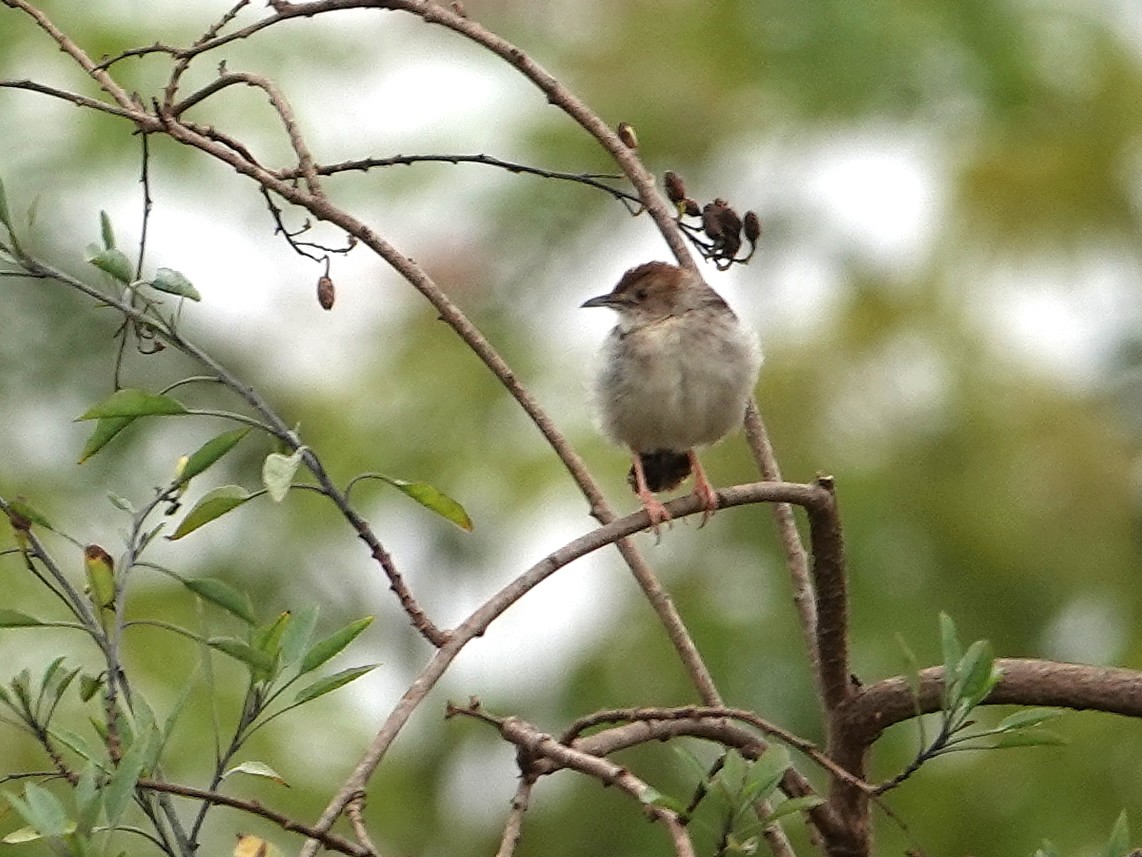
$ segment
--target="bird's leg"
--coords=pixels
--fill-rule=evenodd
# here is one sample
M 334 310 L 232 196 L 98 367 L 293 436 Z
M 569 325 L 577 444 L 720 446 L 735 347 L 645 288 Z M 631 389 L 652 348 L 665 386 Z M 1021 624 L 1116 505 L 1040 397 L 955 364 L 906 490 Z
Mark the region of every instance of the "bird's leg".
M 650 519 L 652 531 L 659 537 L 659 525 L 670 520 L 671 516 L 664 506 L 655 497 L 653 493 L 649 490 L 640 454 L 632 449 L 632 455 L 637 494 Z
M 699 526 L 704 526 L 709 518 L 719 506 L 718 496 L 706 476 L 694 449 L 689 449 L 688 455 L 694 476 L 695 484 L 693 493 L 700 498 L 704 506 L 702 521 Z

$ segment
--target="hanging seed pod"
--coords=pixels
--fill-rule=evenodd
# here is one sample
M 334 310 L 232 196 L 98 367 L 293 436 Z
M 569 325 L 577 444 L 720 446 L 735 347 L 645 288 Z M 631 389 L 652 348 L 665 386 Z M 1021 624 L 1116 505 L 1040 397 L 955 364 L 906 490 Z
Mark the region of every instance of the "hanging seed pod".
M 335 299 L 335 288 L 333 282 L 330 277 L 322 275 L 317 282 L 317 298 L 320 306 L 327 311 L 332 309 Z

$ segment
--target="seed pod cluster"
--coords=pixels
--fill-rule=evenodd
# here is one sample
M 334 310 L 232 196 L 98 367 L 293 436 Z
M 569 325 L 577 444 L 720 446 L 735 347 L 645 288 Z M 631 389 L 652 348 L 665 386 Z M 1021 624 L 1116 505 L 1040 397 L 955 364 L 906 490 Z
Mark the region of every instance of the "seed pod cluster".
M 719 198 L 700 206 L 697 201 L 688 195 L 684 180 L 675 172 L 667 171 L 662 178 L 666 195 L 677 209 L 679 225 L 704 258 L 712 260 L 720 270 L 724 270 L 734 263 L 746 263 L 752 257 L 761 233 L 760 220 L 755 212 L 747 211 L 743 219 L 726 200 Z M 742 257 L 737 256 L 743 245 L 743 239 L 749 245 L 747 254 Z M 698 224 L 687 222 L 686 218 L 698 219 Z

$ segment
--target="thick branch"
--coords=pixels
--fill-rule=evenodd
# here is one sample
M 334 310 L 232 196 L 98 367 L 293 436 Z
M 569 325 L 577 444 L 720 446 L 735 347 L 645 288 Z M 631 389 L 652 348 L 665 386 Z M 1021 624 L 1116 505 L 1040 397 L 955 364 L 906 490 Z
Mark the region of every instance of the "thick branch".
M 1003 675 L 983 705 L 1003 704 L 1062 707 L 1078 710 L 1094 710 L 1142 719 L 1142 672 L 1123 668 L 1086 665 L 1034 659 L 996 659 L 995 664 Z M 933 667 L 920 671 L 920 694 L 918 706 L 906 677 L 896 677 L 872 684 L 855 694 L 841 712 L 845 732 L 849 739 L 867 747 L 873 743 L 886 728 L 914 717 L 918 713 L 931 713 L 941 710 L 944 667 Z

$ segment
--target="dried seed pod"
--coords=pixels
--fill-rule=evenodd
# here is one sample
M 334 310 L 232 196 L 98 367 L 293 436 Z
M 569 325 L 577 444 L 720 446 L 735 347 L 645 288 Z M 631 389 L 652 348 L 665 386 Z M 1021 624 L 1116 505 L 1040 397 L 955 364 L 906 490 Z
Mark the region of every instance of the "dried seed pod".
M 325 310 L 331 310 L 334 304 L 335 298 L 335 290 L 333 282 L 330 277 L 322 275 L 317 282 L 317 296 L 320 306 Z
M 721 216 L 721 212 L 725 204 L 720 199 L 713 202 L 708 203 L 703 207 L 701 212 L 703 229 L 706 235 L 717 244 L 724 239 L 724 229 Z
M 617 133 L 620 139 L 627 148 L 634 150 L 638 150 L 638 143 L 637 136 L 632 125 L 626 122 L 620 122 L 617 128 Z
M 668 199 L 673 203 L 678 204 L 686 201 L 686 189 L 683 179 L 676 173 L 672 171 L 666 171 L 663 177 L 665 192 Z
M 702 213 L 702 212 L 696 201 L 691 198 L 687 198 L 680 204 L 686 216 L 699 217 Z
M 744 220 L 744 233 L 746 238 L 752 245 L 757 243 L 761 233 L 761 224 L 758 215 L 751 210 L 746 212 Z

